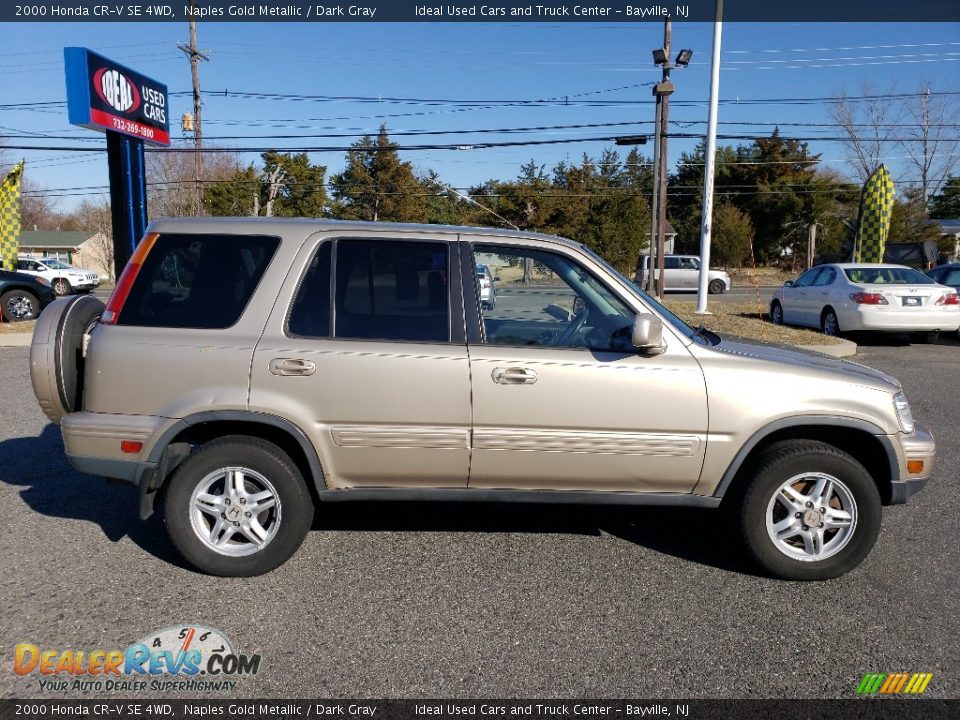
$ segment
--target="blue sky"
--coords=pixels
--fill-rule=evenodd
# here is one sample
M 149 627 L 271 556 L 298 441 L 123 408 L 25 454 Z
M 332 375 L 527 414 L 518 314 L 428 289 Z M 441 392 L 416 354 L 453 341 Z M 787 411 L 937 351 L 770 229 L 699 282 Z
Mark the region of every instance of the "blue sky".
M 228 146 L 346 145 L 385 122 L 390 131 L 460 130 L 602 123 L 636 123 L 617 127 L 546 130 L 510 135 L 425 136 L 401 139 L 409 143 L 593 137 L 653 131 L 650 84 L 660 77 L 649 52 L 662 43 L 662 23 L 600 23 L 379 23 L 363 24 L 199 23 L 198 44 L 212 59 L 201 65 L 201 86 L 205 92 L 204 133 L 211 143 Z M 720 98 L 741 102 L 721 106 L 720 132 L 766 135 L 779 122 L 785 135 L 835 136 L 836 128 L 789 126 L 785 123 L 830 123 L 826 104 L 746 104 L 762 99 L 829 97 L 840 91 L 859 96 L 866 82 L 879 92 L 915 90 L 926 79 L 938 90 L 960 90 L 960 24 L 726 23 L 724 29 Z M 99 24 L 95 23 L 4 25 L 3 72 L 0 76 L 0 105 L 65 100 L 62 47 L 85 46 L 168 84 L 171 92 L 190 90 L 189 64 L 175 43 L 187 40 L 187 23 Z M 447 151 L 409 151 L 401 154 L 420 170 L 435 169 L 447 183 L 464 189 L 490 178 L 515 178 L 520 165 L 534 157 L 549 169 L 560 160 L 578 161 L 584 152 L 596 156 L 611 143 L 594 141 L 573 144 Z M 5 150 L 6 164 L 25 156 L 29 180 L 60 195 L 59 208 L 67 211 L 86 194 L 107 193 L 106 154 Z M 706 132 L 712 24 L 674 22 L 673 48 L 691 47 L 696 52 L 690 67 L 674 72 L 676 88 L 671 109 L 671 129 L 676 132 Z M 6 144 L 103 145 L 103 135 L 68 125 L 65 107 L 0 108 L 0 134 L 37 134 L 37 140 L 8 139 Z M 318 102 L 236 97 L 239 92 L 418 99 L 413 103 L 357 101 Z M 465 107 L 421 100 L 538 100 L 569 97 L 569 104 L 545 106 Z M 823 155 L 824 164 L 849 175 L 843 148 L 836 142 L 813 140 L 810 149 Z M 189 95 L 171 98 L 172 136 L 180 137 L 178 117 L 192 108 Z M 257 139 L 265 135 L 348 133 L 353 137 L 334 139 Z M 343 152 L 312 154 L 331 174 L 343 168 Z M 670 166 L 696 141 L 674 140 L 670 147 Z M 581 106 L 586 100 L 644 101 L 644 105 Z M 911 180 L 898 156 L 889 157 L 896 178 Z M 42 134 L 72 136 L 77 140 L 43 140 Z M 250 135 L 250 139 L 214 140 L 223 135 Z

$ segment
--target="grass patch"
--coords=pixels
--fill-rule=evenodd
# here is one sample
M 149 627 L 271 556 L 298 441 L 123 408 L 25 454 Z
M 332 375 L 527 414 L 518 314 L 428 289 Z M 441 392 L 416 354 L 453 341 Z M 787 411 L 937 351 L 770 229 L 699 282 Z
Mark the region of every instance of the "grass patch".
M 32 334 L 35 327 L 36 321 L 14 322 L 8 322 L 4 321 L 0 323 L 0 333 L 6 334 L 9 333 L 25 333 Z
M 709 305 L 712 315 L 704 316 L 695 314 L 696 303 L 691 301 L 683 301 L 667 299 L 664 304 L 673 312 L 689 324 L 693 326 L 703 325 L 709 329 L 721 334 L 790 345 L 826 345 L 841 344 L 840 340 L 812 330 L 784 326 L 771 323 L 765 306 L 750 302 L 736 303 L 716 302 Z

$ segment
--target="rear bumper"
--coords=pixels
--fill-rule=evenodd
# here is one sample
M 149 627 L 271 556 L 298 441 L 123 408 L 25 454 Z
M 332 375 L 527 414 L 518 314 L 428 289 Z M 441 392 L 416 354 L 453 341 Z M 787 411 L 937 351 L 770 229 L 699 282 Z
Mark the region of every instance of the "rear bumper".
M 82 412 L 76 412 L 64 416 L 61 422 L 65 451 L 70 464 L 80 472 L 134 485 L 140 489 L 141 504 L 140 513 L 144 519 L 152 513 L 154 492 L 150 488 L 151 482 L 159 466 L 168 461 L 166 452 L 158 462 L 147 458 L 157 438 L 177 420 L 162 417 Z M 126 441 L 143 442 L 142 450 L 138 453 L 123 453 L 119 443 Z
M 920 309 L 907 311 L 900 309 L 888 309 L 881 306 L 859 306 L 851 309 L 846 308 L 837 312 L 842 331 L 860 331 L 913 332 L 954 331 L 960 328 L 960 310 L 940 309 Z

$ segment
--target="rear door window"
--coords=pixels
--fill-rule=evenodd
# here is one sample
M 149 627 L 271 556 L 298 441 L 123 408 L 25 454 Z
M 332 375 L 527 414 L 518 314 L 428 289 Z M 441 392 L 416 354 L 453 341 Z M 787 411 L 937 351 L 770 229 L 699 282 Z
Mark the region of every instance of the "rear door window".
M 373 339 L 420 342 L 446 342 L 450 340 L 448 249 L 447 243 L 342 239 L 336 245 L 334 337 L 345 339 Z
M 157 327 L 219 329 L 230 327 L 238 321 L 261 279 L 280 242 L 278 237 L 253 235 L 194 234 L 161 234 L 146 258 L 118 318 L 117 325 Z

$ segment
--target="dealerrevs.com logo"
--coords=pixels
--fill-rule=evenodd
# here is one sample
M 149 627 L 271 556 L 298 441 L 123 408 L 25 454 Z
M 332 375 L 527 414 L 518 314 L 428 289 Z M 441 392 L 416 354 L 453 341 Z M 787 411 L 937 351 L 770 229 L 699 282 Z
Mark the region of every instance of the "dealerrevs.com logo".
M 857 695 L 916 695 L 923 694 L 933 678 L 933 673 L 867 673 L 861 681 L 857 689 Z
M 20 676 L 37 676 L 40 689 L 48 691 L 167 691 L 174 690 L 197 691 L 233 690 L 237 684 L 237 677 L 256 675 L 260 668 L 261 655 L 237 653 L 232 643 L 224 633 L 213 628 L 193 624 L 165 628 L 151 633 L 123 649 L 45 649 L 33 643 L 20 643 L 15 647 L 13 669 Z

